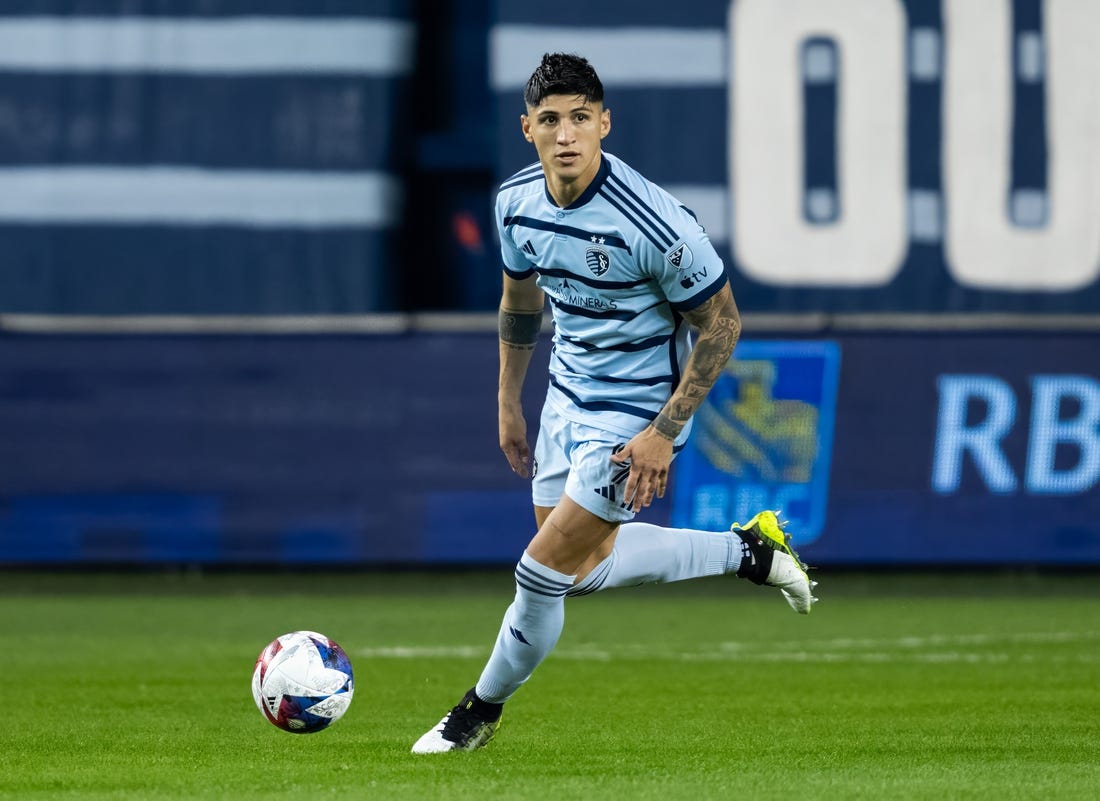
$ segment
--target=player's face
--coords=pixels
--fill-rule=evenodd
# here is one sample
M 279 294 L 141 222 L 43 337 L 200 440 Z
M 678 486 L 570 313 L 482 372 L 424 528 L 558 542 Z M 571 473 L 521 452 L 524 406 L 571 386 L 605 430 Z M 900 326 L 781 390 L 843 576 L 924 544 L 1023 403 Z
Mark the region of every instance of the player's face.
M 601 141 L 610 132 L 610 111 L 604 108 L 602 103 L 590 102 L 582 96 L 550 95 L 543 100 L 538 107 L 528 107 L 528 113 L 521 118 L 525 139 L 534 144 L 545 173 L 551 183 L 583 185 L 581 191 L 589 184 L 599 170 Z

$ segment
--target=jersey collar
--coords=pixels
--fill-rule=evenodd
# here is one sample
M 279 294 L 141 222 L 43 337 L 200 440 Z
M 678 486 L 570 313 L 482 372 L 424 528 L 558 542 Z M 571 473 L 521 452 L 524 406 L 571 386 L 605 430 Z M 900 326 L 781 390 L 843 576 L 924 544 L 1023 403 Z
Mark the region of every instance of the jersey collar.
M 605 153 L 601 153 L 601 165 L 595 177 L 582 194 L 574 201 L 563 209 L 567 210 L 576 209 L 588 203 L 597 193 L 611 172 L 610 163 Z M 546 198 L 553 207 L 558 206 L 549 192 L 548 184 L 544 182 L 544 190 Z

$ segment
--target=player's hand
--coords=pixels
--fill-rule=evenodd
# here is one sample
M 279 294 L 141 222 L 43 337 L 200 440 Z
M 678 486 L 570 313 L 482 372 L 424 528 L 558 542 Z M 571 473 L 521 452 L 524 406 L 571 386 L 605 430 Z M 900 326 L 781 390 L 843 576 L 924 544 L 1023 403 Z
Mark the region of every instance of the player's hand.
M 500 404 L 498 412 L 499 434 L 499 444 L 513 471 L 522 478 L 529 478 L 530 451 L 526 435 L 526 424 L 521 405 L 517 403 Z
M 673 443 L 659 434 L 651 427 L 647 428 L 630 440 L 621 450 L 610 457 L 612 462 L 620 464 L 630 463 L 630 472 L 626 483 L 624 501 L 636 512 L 650 505 L 655 497 L 663 498 L 666 490 L 669 468 L 672 459 Z

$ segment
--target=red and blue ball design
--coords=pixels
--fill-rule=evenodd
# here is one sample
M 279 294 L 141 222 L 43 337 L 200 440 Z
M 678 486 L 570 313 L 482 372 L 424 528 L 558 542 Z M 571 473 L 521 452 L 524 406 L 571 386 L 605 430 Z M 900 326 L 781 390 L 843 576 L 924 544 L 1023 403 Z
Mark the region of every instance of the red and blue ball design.
M 336 642 L 321 634 L 311 631 L 296 631 L 278 637 L 265 647 L 256 660 L 252 682 L 253 696 L 260 711 L 270 723 L 288 732 L 303 734 L 321 731 L 342 717 L 351 702 L 354 687 L 352 666 L 346 653 Z

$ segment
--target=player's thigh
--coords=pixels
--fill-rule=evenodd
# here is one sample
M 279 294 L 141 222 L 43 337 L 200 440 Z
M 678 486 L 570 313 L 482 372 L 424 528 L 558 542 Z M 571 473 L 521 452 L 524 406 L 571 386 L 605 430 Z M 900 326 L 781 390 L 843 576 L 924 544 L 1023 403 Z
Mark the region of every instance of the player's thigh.
M 618 528 L 619 522 L 604 520 L 578 504 L 566 495 L 549 514 L 526 549 L 528 554 L 541 564 L 568 575 L 573 575 L 588 559 Z
M 600 543 L 576 570 L 576 583 L 581 582 L 590 572 L 610 555 L 613 549 L 618 529 L 616 529 Z M 554 507 L 541 507 L 535 506 L 534 511 L 537 527 L 541 529 Z
M 549 515 L 553 510 L 554 507 L 538 506 L 534 506 L 534 514 L 536 522 L 536 530 L 541 528 L 544 524 Z

